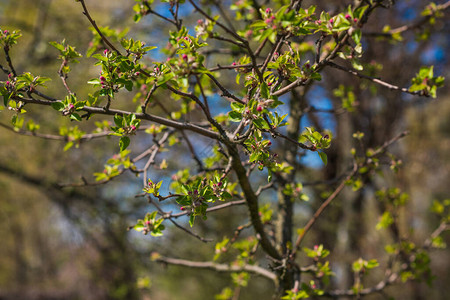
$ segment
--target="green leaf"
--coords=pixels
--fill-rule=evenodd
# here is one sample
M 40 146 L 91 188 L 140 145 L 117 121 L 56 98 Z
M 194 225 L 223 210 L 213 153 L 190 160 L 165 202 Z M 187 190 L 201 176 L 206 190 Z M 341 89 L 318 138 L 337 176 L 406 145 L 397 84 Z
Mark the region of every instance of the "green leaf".
M 237 102 L 232 102 L 230 105 L 233 111 L 235 111 L 241 113 L 244 111 L 245 107 L 245 105 L 241 103 Z
M 81 116 L 80 118 L 79 114 L 75 113 L 73 113 L 70 115 L 70 119 L 78 121 L 82 121 Z
M 193 227 L 195 219 L 195 218 L 194 214 L 191 214 L 189 220 L 190 227 Z
M 327 155 L 323 152 L 318 152 L 319 155 L 321 159 L 325 166 L 327 165 Z
M 130 142 L 130 138 L 126 136 L 122 136 L 119 142 L 120 150 L 121 151 L 123 151 L 129 146 Z
M 119 115 L 116 114 L 114 117 L 114 123 L 115 123 L 117 127 L 122 128 L 123 126 L 123 117 Z
M 242 114 L 236 111 L 231 111 L 227 114 L 229 115 L 229 120 L 233 122 L 240 122 L 242 119 Z
M 52 102 L 51 104 L 52 108 L 58 111 L 62 111 L 65 107 L 65 105 L 61 102 Z

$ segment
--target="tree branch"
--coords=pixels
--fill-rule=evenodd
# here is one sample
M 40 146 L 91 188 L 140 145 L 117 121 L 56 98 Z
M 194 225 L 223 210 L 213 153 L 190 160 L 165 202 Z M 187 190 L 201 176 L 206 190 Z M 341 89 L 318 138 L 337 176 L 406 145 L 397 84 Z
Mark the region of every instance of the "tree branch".
M 261 267 L 254 265 L 248 265 L 240 266 L 221 264 L 210 262 L 199 262 L 180 259 L 164 257 L 157 254 L 153 254 L 154 258 L 154 261 L 173 265 L 183 266 L 191 268 L 210 269 L 219 272 L 230 272 L 228 273 L 237 272 L 247 272 L 267 278 L 274 282 L 278 279 L 275 274 Z

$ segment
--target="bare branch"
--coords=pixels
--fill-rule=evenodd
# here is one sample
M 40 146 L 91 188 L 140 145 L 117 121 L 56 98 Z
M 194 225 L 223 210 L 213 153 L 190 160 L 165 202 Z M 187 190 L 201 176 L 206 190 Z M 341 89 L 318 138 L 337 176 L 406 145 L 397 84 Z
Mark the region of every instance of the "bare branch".
M 195 268 L 208 269 L 213 270 L 219 272 L 248 272 L 257 275 L 265 277 L 273 281 L 278 280 L 275 274 L 261 267 L 254 265 L 248 265 L 240 266 L 221 264 L 210 262 L 199 262 L 180 259 L 164 257 L 158 254 L 154 254 L 154 261 L 174 265 L 183 266 L 191 268 Z

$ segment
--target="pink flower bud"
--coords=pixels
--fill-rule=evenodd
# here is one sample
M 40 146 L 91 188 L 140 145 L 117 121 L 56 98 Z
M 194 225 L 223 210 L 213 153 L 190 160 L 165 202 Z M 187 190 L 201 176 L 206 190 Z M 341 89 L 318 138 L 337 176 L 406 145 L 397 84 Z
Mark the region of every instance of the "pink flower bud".
M 106 49 L 103 51 L 104 55 L 107 55 L 109 50 L 107 49 Z
M 331 25 L 332 24 L 334 23 L 334 19 L 330 19 L 329 21 Z
M 233 61 L 232 66 L 236 66 L 237 64 L 238 63 L 234 62 Z
M 134 74 L 135 76 L 139 76 L 140 74 L 139 70 L 138 72 L 135 72 Z
M 272 85 L 272 82 L 268 82 L 267 85 L 270 86 Z
M 106 81 L 106 78 L 104 76 L 100 76 L 99 79 L 102 81 Z
M 349 20 L 351 19 L 351 16 L 348 14 L 346 14 L 345 17 L 348 21 Z
M 9 86 L 10 85 L 10 81 L 6 81 L 6 85 Z
M 272 13 L 270 12 L 272 11 L 271 8 L 266 8 L 265 13 L 266 11 L 266 14 Z
M 10 80 L 13 76 L 13 74 L 11 73 L 10 74 L 9 72 L 8 77 Z
M 146 225 L 150 225 L 152 223 L 148 220 L 146 221 L 145 222 Z
M 132 125 L 130 126 L 133 131 L 137 130 L 136 129 L 136 126 L 134 125 Z
M 356 23 L 359 21 L 357 20 L 359 19 L 355 18 L 352 20 Z
M 180 206 L 180 210 L 184 211 L 186 208 L 182 206 L 181 208 Z
M 262 106 L 258 105 L 256 109 L 258 112 L 262 112 L 263 110 Z
M 197 24 L 200 25 L 204 24 L 204 21 L 202 19 L 198 19 L 200 20 L 197 20 Z
M 68 106 L 69 109 L 71 110 L 75 108 L 73 104 L 71 102 Z
M 187 54 L 183 54 L 182 56 L 183 60 L 187 60 L 188 57 Z
M 271 146 L 272 144 L 272 142 L 270 140 L 267 144 L 267 146 Z
M 8 30 L 4 30 L 3 34 L 4 32 L 4 35 L 8 35 L 9 33 L 9 31 Z

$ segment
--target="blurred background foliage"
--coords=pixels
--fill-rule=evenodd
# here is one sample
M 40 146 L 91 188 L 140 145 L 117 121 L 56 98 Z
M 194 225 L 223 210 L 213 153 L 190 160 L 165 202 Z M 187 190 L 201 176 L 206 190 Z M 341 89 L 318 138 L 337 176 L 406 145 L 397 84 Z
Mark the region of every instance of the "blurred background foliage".
M 232 281 L 228 275 L 152 263 L 149 256 L 153 250 L 170 257 L 180 257 L 204 261 L 214 257 L 214 243 L 204 244 L 174 229 L 168 230 L 162 238 L 144 237 L 126 229 L 150 209 L 142 198 L 133 197 L 140 189 L 140 182 L 132 174 L 119 178 L 109 185 L 85 188 L 59 188 L 58 183 L 80 182 L 81 175 L 93 182 L 92 173 L 101 171 L 106 160 L 117 151 L 117 140 L 113 138 L 92 140 L 64 153 L 64 142 L 21 136 L 6 128 L 10 125 L 7 112 L 0 112 L 0 147 L 0 299 L 211 299 Z M 346 191 L 333 205 L 307 238 L 305 245 L 311 246 L 318 241 L 331 251 L 332 266 L 337 275 L 332 284 L 341 288 L 352 286 L 347 275 L 352 261 L 361 256 L 370 258 L 383 256 L 386 236 L 375 230 L 379 205 L 373 192 L 381 186 L 399 187 L 410 195 L 408 207 L 402 211 L 402 226 L 420 243 L 440 221 L 429 212 L 433 199 L 442 200 L 450 196 L 450 96 L 448 86 L 441 89 L 437 100 L 409 97 L 380 87 L 375 90 L 366 82 L 358 81 L 335 70 L 327 70 L 322 81 L 309 92 L 308 103 L 318 108 L 323 104 L 325 109 L 341 107 L 342 103 L 332 92 L 341 85 L 352 88 L 356 98 L 355 112 L 332 115 L 323 113 L 309 114 L 301 125 L 333 129 L 334 137 L 327 167 L 306 165 L 303 176 L 306 182 L 332 179 L 343 170 L 350 158 L 349 153 L 355 142 L 351 138 L 352 132 L 363 131 L 365 147 L 375 147 L 407 128 L 411 134 L 393 147 L 393 151 L 403 162 L 397 177 L 387 174 L 378 182 L 371 182 L 359 192 Z M 27 71 L 55 79 L 48 86 L 48 94 L 63 97 L 66 93 L 56 74 L 60 63 L 56 58 L 58 53 L 47 42 L 66 40 L 84 55 L 92 37 L 88 22 L 75 1 L 57 0 L 0 0 L 0 25 L 2 29 L 22 30 L 23 36 L 12 54 L 18 73 Z M 364 41 L 366 63 L 373 61 L 383 66 L 379 76 L 388 82 L 394 82 L 400 86 L 409 86 L 411 78 L 422 65 L 436 64 L 435 72 L 448 78 L 450 45 L 448 19 L 437 20 L 427 41 L 418 44 L 419 31 L 406 33 L 400 43 L 369 38 Z M 165 46 L 169 27 L 156 18 L 147 18 L 136 25 L 133 21 L 132 1 L 86 1 L 97 23 L 120 31 L 128 27 L 130 35 L 151 45 Z M 432 252 L 433 288 L 417 282 L 386 289 L 398 299 L 445 299 L 450 275 L 450 255 L 448 251 Z M 394 28 L 415 20 L 427 1 L 401 1 L 391 10 L 378 10 L 367 31 L 380 31 L 385 23 Z M 220 212 L 221 217 L 198 223 L 195 228 L 199 234 L 219 241 L 223 235 L 232 236 L 235 229 L 246 216 L 246 211 L 238 208 Z M 93 91 L 85 81 L 98 76 L 98 69 L 93 67 L 94 59 L 86 58 L 73 67 L 68 81 L 80 98 Z M 57 133 L 59 126 L 72 124 L 53 111 L 39 107 L 30 107 L 30 115 L 41 127 L 40 131 Z M 273 286 L 265 279 L 250 280 L 249 287 L 242 290 L 240 299 L 271 299 Z M 296 220 L 303 223 L 320 203 L 321 193 L 330 191 L 325 184 L 319 189 L 307 189 L 311 202 L 298 206 Z M 332 12 L 341 11 L 348 1 L 314 1 L 320 7 Z M 221 61 L 232 62 L 232 57 L 213 53 L 208 57 L 210 65 Z M 176 173 L 179 157 L 168 157 L 169 165 L 166 176 Z M 197 20 L 188 7 L 183 16 L 184 24 L 194 24 Z M 132 99 L 130 95 L 120 93 L 118 101 L 124 105 Z M 93 127 L 83 122 L 79 126 L 89 132 Z M 231 77 L 220 79 L 230 84 L 235 80 Z M 158 4 L 155 9 L 166 10 L 165 4 Z M 201 1 L 214 8 L 213 1 Z M 227 7 L 230 1 L 222 1 L 223 7 Z M 380 299 L 380 294 L 367 299 Z

